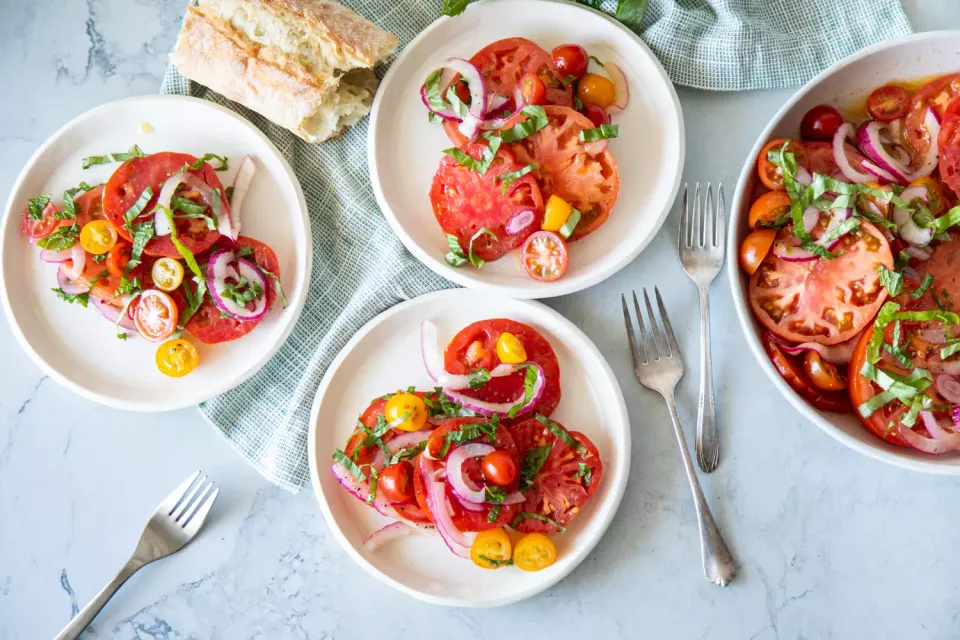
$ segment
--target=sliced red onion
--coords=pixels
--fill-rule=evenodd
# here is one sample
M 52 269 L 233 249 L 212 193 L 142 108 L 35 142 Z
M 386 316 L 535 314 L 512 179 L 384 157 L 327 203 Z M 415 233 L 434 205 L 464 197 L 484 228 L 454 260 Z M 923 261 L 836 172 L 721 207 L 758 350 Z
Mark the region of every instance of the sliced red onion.
M 873 182 L 875 178 L 872 174 L 861 171 L 851 165 L 846 153 L 845 146 L 846 140 L 855 138 L 855 131 L 853 125 L 846 122 L 840 126 L 834 136 L 832 143 L 834 159 L 841 171 L 848 180 L 855 183 Z
M 398 521 L 383 527 L 372 534 L 363 542 L 364 546 L 369 552 L 374 552 L 384 545 L 392 541 L 414 535 L 425 535 L 427 531 L 425 529 L 408 526 L 405 521 Z
M 929 260 L 932 256 L 932 252 L 928 249 L 923 247 L 915 246 L 909 246 L 905 248 L 906 252 L 914 258 L 922 261 Z
M 479 130 L 485 121 L 476 117 L 472 114 L 468 113 L 458 126 L 458 130 L 462 135 L 471 140 L 475 139 Z
M 234 180 L 231 198 L 229 203 L 230 215 L 218 217 L 218 232 L 236 242 L 239 235 L 241 227 L 240 215 L 241 209 L 253 178 L 256 172 L 256 165 L 252 156 L 248 154 L 241 161 L 237 175 Z
M 425 320 L 421 322 L 421 355 L 424 366 L 428 374 L 437 384 L 446 389 L 459 390 L 468 388 L 472 378 L 468 375 L 461 375 L 451 374 L 445 371 L 443 360 L 443 351 L 440 346 L 437 327 L 431 321 Z M 491 378 L 507 376 L 525 367 L 525 364 L 501 364 L 494 368 L 490 373 Z
M 413 432 L 403 432 L 396 437 L 386 442 L 387 447 L 392 455 L 403 449 L 414 447 L 424 441 L 429 437 L 431 430 L 427 429 L 423 429 Z M 383 468 L 385 461 L 385 454 L 382 449 L 378 448 L 375 456 L 371 464 L 378 472 Z
M 438 532 L 450 550 L 457 555 L 465 558 L 469 558 L 469 550 L 475 535 L 467 535 L 457 529 L 453 522 L 446 492 L 446 484 L 437 478 L 442 468 L 432 469 L 435 465 L 421 456 L 420 461 L 421 467 L 420 471 L 424 484 L 424 490 L 428 509 L 436 525 Z
M 873 162 L 895 181 L 906 185 L 910 180 L 906 177 L 909 173 L 909 169 L 896 160 L 885 148 L 881 139 L 881 132 L 887 130 L 888 124 L 874 120 L 866 123 L 859 128 L 857 135 L 857 143 L 859 147 L 869 158 Z M 869 169 L 866 164 L 863 165 Z
M 936 387 L 939 394 L 947 401 L 954 404 L 960 404 L 960 382 L 955 377 L 945 374 L 937 376 Z
M 477 120 L 483 120 L 486 114 L 487 100 L 487 95 L 485 83 L 481 73 L 478 68 L 467 60 L 460 58 L 450 58 L 444 62 L 443 68 L 458 74 L 467 83 L 471 98 L 471 102 L 468 106 L 469 113 L 473 115 Z
M 834 364 L 844 365 L 850 362 L 860 336 L 858 335 L 845 342 L 834 345 L 824 345 L 810 342 L 793 345 L 785 345 L 781 347 L 781 350 L 791 355 L 798 355 L 806 351 L 814 351 L 823 359 Z
M 356 478 L 345 468 L 341 465 L 337 463 L 330 468 L 332 472 L 342 486 L 350 493 L 365 503 L 369 494 L 369 487 L 365 482 L 361 482 Z M 393 507 L 384 498 L 382 492 L 378 491 L 371 505 L 377 511 L 383 515 L 398 520 L 403 520 Z
M 928 361 L 925 366 L 931 373 L 939 375 L 942 374 L 951 375 L 956 377 L 960 377 L 960 361 L 944 361 L 938 362 L 932 361 Z
M 813 182 L 813 178 L 809 171 L 802 165 L 797 165 L 797 172 L 795 177 L 795 181 L 804 186 L 808 186 Z
M 889 172 L 869 160 L 866 159 L 862 161 L 861 166 L 869 172 L 875 181 L 882 185 L 899 182 L 898 178 Z
M 477 489 L 469 487 L 464 478 L 462 466 L 466 460 L 487 455 L 496 450 L 492 445 L 475 442 L 459 446 L 449 453 L 446 463 L 446 479 L 458 496 L 469 502 L 480 504 L 486 502 L 486 493 L 483 487 Z
M 933 240 L 934 231 L 932 227 L 919 227 L 914 221 L 910 212 L 894 205 L 892 216 L 893 222 L 898 225 L 898 232 L 902 238 L 913 245 L 925 246 Z M 900 195 L 901 199 L 908 203 L 919 198 L 925 202 L 929 199 L 925 188 L 921 186 L 906 188 Z
M 73 253 L 72 248 L 73 247 L 59 251 L 52 251 L 48 249 L 41 249 L 39 256 L 42 261 L 50 263 L 62 263 L 72 258 Z
M 504 128 L 509 120 L 519 114 L 525 105 L 525 104 L 519 85 L 514 89 L 513 102 L 513 111 L 500 117 L 485 119 L 480 124 L 480 128 L 484 130 L 498 130 Z
M 86 252 L 76 240 L 69 250 L 70 252 L 69 260 L 62 262 L 59 269 L 64 275 L 68 279 L 72 281 L 80 278 L 86 265 Z
M 512 402 L 506 403 L 494 403 L 479 400 L 450 389 L 444 388 L 443 391 L 446 396 L 455 402 L 460 403 L 463 407 L 485 416 L 491 416 L 495 414 L 506 415 L 517 405 L 524 402 L 525 392 Z M 534 367 L 536 371 L 536 378 L 531 399 L 520 407 L 516 414 L 521 415 L 531 410 L 539 401 L 542 396 L 545 384 L 545 379 L 543 371 L 539 365 L 532 363 L 526 363 L 520 366 L 529 367 Z
M 917 333 L 921 340 L 930 344 L 939 345 L 946 343 L 946 337 L 943 329 L 920 329 Z M 907 277 L 906 268 L 903 271 L 904 276 Z M 919 281 L 922 280 L 918 277 L 913 279 Z M 960 403 L 960 399 L 956 402 Z
M 473 503 L 460 497 L 458 494 L 454 493 L 454 496 L 460 506 L 467 511 L 480 512 L 485 510 L 486 506 L 482 504 Z
M 535 220 L 535 213 L 531 210 L 524 210 L 514 215 L 508 222 L 505 228 L 508 235 L 516 235 L 531 225 Z
M 72 278 L 68 277 L 65 268 L 66 262 L 58 267 L 57 278 L 58 287 L 65 293 L 69 295 L 77 295 L 87 292 L 89 288 L 88 286 L 75 283 Z
M 96 297 L 91 296 L 90 301 L 99 312 L 109 321 L 116 326 L 132 332 L 137 333 L 136 325 L 126 312 L 131 301 L 132 296 L 124 296 L 120 298 L 121 307 L 119 308 L 108 303 Z
M 444 119 L 456 122 L 461 122 L 461 117 L 453 111 L 452 107 L 445 103 L 445 107 L 442 109 L 436 109 L 431 106 L 427 97 L 425 85 L 421 85 L 420 93 L 423 104 L 434 114 Z
M 955 428 L 960 429 L 960 404 L 959 404 L 952 407 L 951 413 L 951 417 L 954 423 Z
M 927 438 L 902 425 L 898 428 L 900 435 L 913 447 L 926 453 L 937 455 L 960 449 L 960 431 L 948 431 L 939 424 L 931 412 L 922 410 L 920 414 L 925 426 L 932 437 Z
M 216 251 L 210 258 L 207 267 L 207 285 L 216 307 L 233 318 L 240 321 L 253 321 L 261 319 L 267 312 L 266 292 L 267 288 L 266 278 L 258 266 L 246 258 L 237 259 L 235 254 L 232 250 L 223 249 Z M 264 293 L 248 306 L 243 306 L 224 296 L 228 277 L 237 280 L 241 277 L 259 285 Z
M 600 139 L 584 144 L 584 150 L 590 157 L 595 157 L 605 150 L 609 141 L 608 139 Z
M 502 107 L 510 100 L 510 96 L 500 93 L 493 93 L 488 97 L 487 108 L 487 113 L 493 111 Z
M 775 240 L 772 251 L 775 256 L 780 259 L 789 262 L 804 262 L 813 260 L 817 258 L 816 254 L 800 248 L 798 244 L 793 244 L 779 240 Z
M 815 207 L 811 205 L 803 212 L 803 227 L 807 234 L 811 233 L 815 227 L 819 219 L 820 211 Z
M 613 84 L 615 88 L 615 100 L 612 106 L 620 110 L 626 109 L 629 103 L 630 96 L 629 87 L 626 76 L 617 64 L 611 61 L 605 61 L 602 66 L 606 74 Z

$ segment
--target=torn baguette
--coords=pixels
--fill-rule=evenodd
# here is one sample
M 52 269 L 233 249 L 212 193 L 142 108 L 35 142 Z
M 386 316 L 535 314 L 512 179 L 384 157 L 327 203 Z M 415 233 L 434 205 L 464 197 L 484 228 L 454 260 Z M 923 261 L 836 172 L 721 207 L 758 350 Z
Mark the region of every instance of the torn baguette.
M 200 0 L 199 7 L 190 7 L 171 58 L 180 73 L 254 110 L 309 142 L 321 142 L 336 135 L 368 114 L 378 83 L 371 66 L 396 50 L 396 38 L 339 4 L 323 0 Z

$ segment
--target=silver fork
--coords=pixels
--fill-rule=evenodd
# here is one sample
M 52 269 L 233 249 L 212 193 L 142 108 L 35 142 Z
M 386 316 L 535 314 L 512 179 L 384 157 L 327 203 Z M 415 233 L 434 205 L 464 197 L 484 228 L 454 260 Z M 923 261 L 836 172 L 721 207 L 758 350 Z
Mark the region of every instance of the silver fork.
M 201 472 L 197 471 L 188 478 L 162 502 L 147 523 L 134 554 L 113 580 L 104 587 L 70 622 L 57 636 L 55 640 L 71 640 L 77 638 L 90 623 L 119 588 L 135 573 L 145 565 L 178 551 L 196 536 L 208 515 L 220 491 L 205 475 L 199 479 Z
M 626 299 L 621 295 L 625 325 L 636 377 L 642 385 L 661 394 L 667 404 L 689 484 L 694 498 L 700 538 L 703 569 L 707 579 L 721 586 L 727 586 L 736 574 L 735 563 L 715 523 L 696 475 L 679 420 L 675 399 L 675 388 L 683 374 L 683 365 L 678 345 L 659 291 L 655 286 L 655 293 L 665 336 L 660 330 L 645 288 L 643 294 L 652 334 L 648 333 L 636 295 L 633 291 L 633 302 L 643 343 L 638 345 Z
M 699 292 L 701 331 L 701 359 L 696 441 L 696 455 L 699 466 L 705 473 L 711 473 L 716 469 L 719 459 L 719 447 L 712 376 L 710 330 L 709 297 L 710 284 L 722 268 L 725 251 L 725 206 L 722 184 L 718 184 L 717 212 L 715 216 L 712 185 L 707 184 L 704 206 L 702 212 L 700 206 L 700 187 L 698 182 L 694 188 L 693 207 L 689 206 L 687 185 L 684 185 L 680 226 L 678 237 L 678 250 L 681 263 L 684 269 L 697 285 Z

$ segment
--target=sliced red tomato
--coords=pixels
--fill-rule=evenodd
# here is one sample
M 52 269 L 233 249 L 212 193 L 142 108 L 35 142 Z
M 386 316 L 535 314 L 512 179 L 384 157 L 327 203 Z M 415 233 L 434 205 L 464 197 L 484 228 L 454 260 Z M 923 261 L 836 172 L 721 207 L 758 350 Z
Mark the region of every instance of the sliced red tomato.
M 951 188 L 960 197 L 960 97 L 951 102 L 944 112 L 938 140 L 939 164 L 940 175 L 942 182 Z
M 910 107 L 904 119 L 903 134 L 912 152 L 913 163 L 916 167 L 921 165 L 932 142 L 932 138 L 924 123 L 928 109 L 932 108 L 941 120 L 949 104 L 960 96 L 960 73 L 946 75 L 933 79 L 915 92 L 911 98 Z
M 799 358 L 789 356 L 782 351 L 779 342 L 770 333 L 765 333 L 762 339 L 764 347 L 774 366 L 782 378 L 802 397 L 813 406 L 819 410 L 836 412 L 846 412 L 850 410 L 850 402 L 845 392 L 833 392 L 823 391 L 816 387 L 806 374 Z
M 546 86 L 540 78 L 540 77 L 532 73 L 526 73 L 521 78 L 519 82 L 522 97 L 526 104 L 539 105 L 545 104 L 546 100 Z
M 569 240 L 573 242 L 593 232 L 606 221 L 617 199 L 619 188 L 619 178 L 616 160 L 607 146 L 598 152 L 588 143 L 580 142 L 579 135 L 581 130 L 595 128 L 590 119 L 573 109 L 559 106 L 545 106 L 549 124 L 538 132 L 515 143 L 517 157 L 521 165 L 534 164 L 536 177 L 544 200 L 555 194 L 581 212 L 581 218 Z M 527 118 L 526 114 L 518 114 L 504 126 L 510 127 Z
M 545 85 L 547 103 L 565 106 L 573 106 L 573 92 L 571 86 L 564 85 L 550 54 L 531 41 L 524 38 L 514 37 L 493 42 L 476 53 L 470 60 L 479 70 L 484 79 L 488 94 L 499 93 L 512 97 L 515 88 L 523 75 L 529 73 L 536 75 Z
M 243 322 L 227 317 L 223 317 L 220 311 L 208 297 L 184 326 L 185 330 L 203 343 L 213 344 L 235 340 L 251 332 L 261 320 Z M 238 249 L 247 246 L 253 247 L 254 251 L 252 255 L 254 262 L 263 269 L 267 270 L 280 277 L 279 262 L 276 255 L 268 245 L 257 240 L 244 236 L 239 236 L 235 244 Z M 268 278 L 268 287 L 266 293 L 268 310 L 272 307 L 277 296 L 272 280 Z M 192 278 L 186 278 L 182 286 L 190 286 L 193 291 Z M 205 269 L 205 262 L 201 260 L 201 268 Z
M 138 200 L 148 187 L 153 190 L 153 195 L 135 222 L 142 222 L 150 217 L 163 183 L 171 176 L 197 160 L 193 155 L 170 152 L 162 152 L 126 161 L 113 173 L 104 187 L 103 198 L 103 212 L 124 239 L 132 242 L 132 236 L 124 227 L 126 213 Z M 179 241 L 194 254 L 203 252 L 211 247 L 220 237 L 219 232 L 209 230 L 203 220 L 192 218 L 182 218 L 175 221 Z M 180 258 L 180 254 L 169 236 L 151 239 L 143 250 L 146 255 Z M 190 172 L 202 178 L 207 185 L 224 193 L 223 186 L 212 167 L 205 163 L 200 170 Z M 188 190 L 178 194 L 201 203 L 202 201 L 196 191 Z M 224 197 L 221 204 L 229 212 L 229 203 Z
M 754 314 L 765 327 L 778 336 L 792 342 L 814 341 L 823 344 L 835 344 L 848 340 L 860 332 L 873 318 L 886 297 L 886 291 L 880 283 L 877 269 L 880 265 L 893 270 L 893 258 L 889 245 L 883 235 L 870 223 L 864 221 L 858 230 L 843 237 L 834 249 L 835 259 L 815 259 L 793 263 L 776 256 L 776 244 L 750 279 L 749 297 Z M 777 242 L 787 239 L 792 233 L 792 224 L 781 229 Z M 822 235 L 822 219 L 813 232 L 814 238 Z
M 434 214 L 444 233 L 456 236 L 463 251 L 469 252 L 472 240 L 485 226 L 495 237 L 482 233 L 472 241 L 472 248 L 476 255 L 486 261 L 496 260 L 509 250 L 519 247 L 530 234 L 540 227 L 543 213 L 543 201 L 539 187 L 530 173 L 511 182 L 504 193 L 499 176 L 522 169 L 523 165 L 517 162 L 511 145 L 504 145 L 497 152 L 492 162 L 483 175 L 447 155 L 442 159 L 433 180 L 430 196 Z M 506 226 L 514 216 L 525 211 L 533 211 L 534 221 L 517 234 L 507 234 Z M 463 150 L 474 159 L 481 159 L 488 146 L 484 143 L 473 143 Z
M 598 450 L 584 434 L 574 431 L 568 432 L 580 446 L 574 448 L 560 440 L 539 420 L 532 418 L 510 427 L 521 462 L 528 451 L 537 447 L 551 445 L 550 453 L 533 481 L 533 486 L 527 491 L 521 512 L 536 513 L 555 521 L 561 526 L 566 526 L 571 522 L 596 491 L 602 478 L 603 466 Z M 558 530 L 551 523 L 532 518 L 527 518 L 519 522 L 515 528 L 522 532 L 550 532 Z
M 140 335 L 150 341 L 156 342 L 166 339 L 176 330 L 179 313 L 176 303 L 168 294 L 155 289 L 145 290 L 140 296 L 134 311 L 134 323 Z
M 874 90 L 867 99 L 867 110 L 874 119 L 882 121 L 893 121 L 906 115 L 910 105 L 910 93 L 905 89 L 895 85 L 884 85 Z
M 48 203 L 42 212 L 40 220 L 35 220 L 30 216 L 28 207 L 25 206 L 21 215 L 21 229 L 22 233 L 30 238 L 39 239 L 46 237 L 59 227 L 63 225 L 63 221 L 56 219 L 57 208 L 52 203 Z M 67 224 L 73 224 L 72 220 Z
M 498 339 L 505 332 L 514 335 L 523 346 L 527 356 L 527 362 L 538 364 L 544 372 L 545 384 L 541 399 L 530 411 L 549 416 L 556 408 L 561 395 L 559 362 L 551 345 L 536 329 L 523 323 L 507 319 L 490 319 L 472 323 L 456 334 L 446 348 L 444 355 L 445 370 L 453 374 L 466 374 L 481 367 L 491 370 L 501 363 L 496 348 Z M 498 403 L 507 403 L 522 397 L 524 390 L 524 371 L 507 376 L 493 378 L 477 391 L 463 390 L 465 394 L 483 401 Z
M 499 514 L 493 522 L 488 521 L 493 505 L 484 505 L 478 510 L 469 510 L 462 507 L 451 486 L 447 482 L 446 491 L 454 526 L 459 530 L 465 532 L 482 531 L 504 526 L 510 523 L 517 509 L 516 505 L 501 505 Z M 414 473 L 414 491 L 418 505 L 428 515 L 430 511 L 425 494 L 424 473 L 435 473 L 446 464 L 443 460 L 432 460 L 420 455 Z M 496 450 L 505 451 L 516 458 L 517 448 L 510 433 L 503 426 L 497 426 L 494 442 L 490 442 L 487 435 L 483 434 L 470 442 L 480 442 L 492 445 Z M 487 418 L 470 417 L 451 420 L 432 432 L 428 442 L 440 442 L 448 432 L 459 430 L 463 427 L 482 422 L 487 422 Z M 465 461 L 462 468 L 463 477 L 477 486 L 483 486 L 484 482 L 480 457 Z M 456 449 L 458 445 L 451 444 L 448 453 Z M 516 487 L 508 487 L 504 490 L 511 493 Z

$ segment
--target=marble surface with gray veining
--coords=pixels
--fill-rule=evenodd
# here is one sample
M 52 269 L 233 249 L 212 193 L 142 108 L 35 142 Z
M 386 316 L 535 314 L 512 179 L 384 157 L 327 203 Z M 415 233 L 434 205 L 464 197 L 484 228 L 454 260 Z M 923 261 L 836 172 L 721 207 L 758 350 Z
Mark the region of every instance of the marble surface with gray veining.
M 633 422 L 634 448 L 629 486 L 614 523 L 593 553 L 570 577 L 538 597 L 498 610 L 443 609 L 421 604 L 386 587 L 355 566 L 332 537 L 309 488 L 294 497 L 268 485 L 193 410 L 146 416 L 103 408 L 77 397 L 43 376 L 17 345 L 4 318 L 0 326 L 0 640 L 49 638 L 109 579 L 132 551 L 144 520 L 156 503 L 190 471 L 202 467 L 225 487 L 204 533 L 186 550 L 139 572 L 96 619 L 86 637 L 158 640 L 224 638 L 734 638 L 766 640 L 804 638 L 960 638 L 960 480 L 906 472 L 859 456 L 838 444 L 796 414 L 756 366 L 737 325 L 725 273 L 714 287 L 715 368 L 723 460 L 717 472 L 702 481 L 715 515 L 742 567 L 736 581 L 724 590 L 706 582 L 700 572 L 694 512 L 662 401 L 635 385 L 623 345 L 618 292 L 656 282 L 664 292 L 690 366 L 678 394 L 691 438 L 696 394 L 697 317 L 695 288 L 681 271 L 673 249 L 678 217 L 673 213 L 649 249 L 617 276 L 585 292 L 548 302 L 585 330 L 608 359 L 621 382 Z M 181 0 L 0 0 L 0 194 L 4 198 L 28 156 L 65 121 L 107 100 L 157 91 L 186 3 Z M 687 130 L 686 181 L 723 180 L 731 186 L 760 129 L 791 92 L 709 93 L 680 89 Z M 916 30 L 960 27 L 960 6 L 953 0 L 904 0 Z

